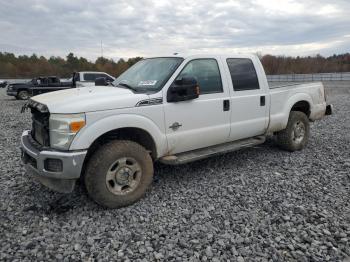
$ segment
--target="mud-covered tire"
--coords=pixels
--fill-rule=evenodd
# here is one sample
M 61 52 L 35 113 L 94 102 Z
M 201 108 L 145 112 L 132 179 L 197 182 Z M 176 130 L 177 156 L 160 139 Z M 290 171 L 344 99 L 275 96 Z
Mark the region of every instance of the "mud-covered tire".
M 87 164 L 84 181 L 88 194 L 94 201 L 103 206 L 109 208 L 118 208 L 130 205 L 142 198 L 153 180 L 153 162 L 151 157 L 144 147 L 132 141 L 122 140 L 117 140 L 108 143 L 100 147 L 92 156 Z M 129 182 L 129 177 L 133 182 L 137 180 L 137 184 L 133 183 L 132 182 L 134 190 L 128 192 L 132 187 L 128 188 L 124 190 L 122 185 Z M 113 181 L 109 180 L 112 172 L 115 172 L 113 179 Z M 135 180 L 132 179 L 136 173 L 137 175 Z M 127 161 L 131 162 L 131 164 L 127 165 Z M 129 175 L 129 171 L 124 171 L 130 169 L 130 178 Z M 116 164 L 115 171 L 113 170 L 114 166 Z M 133 165 L 137 168 L 132 169 Z M 122 170 L 124 163 L 125 161 L 125 166 Z M 122 184 L 118 183 L 122 180 Z M 137 172 L 133 173 L 135 169 Z
M 283 149 L 291 152 L 301 150 L 305 147 L 309 139 L 310 127 L 308 118 L 305 113 L 298 111 L 291 111 L 289 117 L 287 127 L 283 130 L 277 133 L 277 142 L 279 146 Z
M 28 92 L 29 91 L 21 90 L 23 91 L 19 91 L 16 97 L 17 99 L 22 100 L 26 100 L 30 98 L 30 96 Z

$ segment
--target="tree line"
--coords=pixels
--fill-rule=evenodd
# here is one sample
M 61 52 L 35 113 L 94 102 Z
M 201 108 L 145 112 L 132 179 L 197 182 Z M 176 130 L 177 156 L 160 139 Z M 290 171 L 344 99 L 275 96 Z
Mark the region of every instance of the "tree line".
M 31 78 L 36 76 L 55 75 L 61 77 L 70 77 L 74 71 L 104 71 L 116 77 L 143 58 L 139 57 L 130 58 L 126 60 L 122 58 L 116 61 L 102 57 L 97 58 L 95 62 L 88 61 L 86 58 L 76 56 L 71 52 L 64 58 L 52 56 L 48 59 L 43 56 L 38 56 L 34 54 L 30 56 L 24 55 L 17 56 L 12 53 L 0 52 L 0 78 Z M 334 72 L 350 72 L 350 53 L 345 54 L 335 55 L 328 57 L 324 57 L 320 55 L 303 57 L 277 56 L 269 55 L 259 56 L 262 63 L 267 74 L 278 74 L 321 73 Z
M 65 59 L 60 57 L 52 56 L 48 59 L 43 56 L 38 57 L 35 53 L 31 56 L 23 55 L 16 56 L 12 53 L 4 53 L 0 52 L 0 78 L 32 78 L 38 76 L 46 76 L 53 75 L 65 78 L 71 77 L 72 73 L 75 71 L 99 71 L 106 72 L 113 76 L 118 76 L 135 63 L 142 59 L 141 57 L 136 57 L 125 60 L 121 58 L 117 62 L 112 59 L 109 59 L 102 57 L 97 58 L 95 62 L 89 62 L 86 58 L 80 57 L 79 58 L 72 53 L 69 53 Z
M 271 75 L 278 74 L 299 74 L 322 73 L 345 72 L 350 72 L 350 53 L 344 53 L 346 54 L 335 55 L 327 57 L 324 57 L 320 55 L 303 57 L 298 56 L 296 57 L 280 56 L 276 56 L 268 55 L 260 56 L 261 61 L 267 74 Z

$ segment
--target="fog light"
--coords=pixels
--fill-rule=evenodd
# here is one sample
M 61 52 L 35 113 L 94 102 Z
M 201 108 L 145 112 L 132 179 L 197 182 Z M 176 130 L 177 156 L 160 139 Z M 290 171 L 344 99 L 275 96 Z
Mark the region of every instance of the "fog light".
M 63 170 L 63 165 L 62 160 L 58 159 L 49 158 L 44 161 L 44 166 L 45 170 L 52 172 L 62 172 Z

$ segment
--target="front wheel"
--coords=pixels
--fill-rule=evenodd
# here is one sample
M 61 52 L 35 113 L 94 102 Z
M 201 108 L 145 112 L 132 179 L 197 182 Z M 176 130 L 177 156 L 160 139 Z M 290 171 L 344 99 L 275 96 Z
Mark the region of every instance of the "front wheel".
M 96 151 L 89 161 L 87 167 L 84 180 L 87 191 L 89 195 L 94 201 L 103 206 L 109 208 L 117 208 L 130 205 L 137 201 L 142 197 L 153 180 L 153 162 L 149 154 L 143 146 L 131 141 L 121 140 L 119 141 L 113 141 L 106 144 Z
M 286 129 L 283 130 L 277 133 L 277 141 L 280 147 L 286 150 L 291 151 L 295 151 L 303 149 L 306 145 L 309 137 L 310 129 L 309 121 L 305 113 L 297 111 L 291 111 L 288 121 Z
M 28 92 L 29 91 L 22 90 L 24 91 L 20 91 L 17 95 L 17 99 L 22 100 L 26 100 L 30 98 L 30 96 Z

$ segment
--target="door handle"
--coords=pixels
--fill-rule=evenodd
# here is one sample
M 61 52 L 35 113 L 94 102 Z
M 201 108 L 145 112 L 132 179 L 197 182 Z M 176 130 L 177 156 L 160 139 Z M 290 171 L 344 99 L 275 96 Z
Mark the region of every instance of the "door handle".
M 229 111 L 230 109 L 230 101 L 228 100 L 223 100 L 223 111 Z
M 170 126 L 168 127 L 173 130 L 174 131 L 175 131 L 183 125 L 177 122 L 175 122 Z
M 265 96 L 260 96 L 260 106 L 265 106 Z

